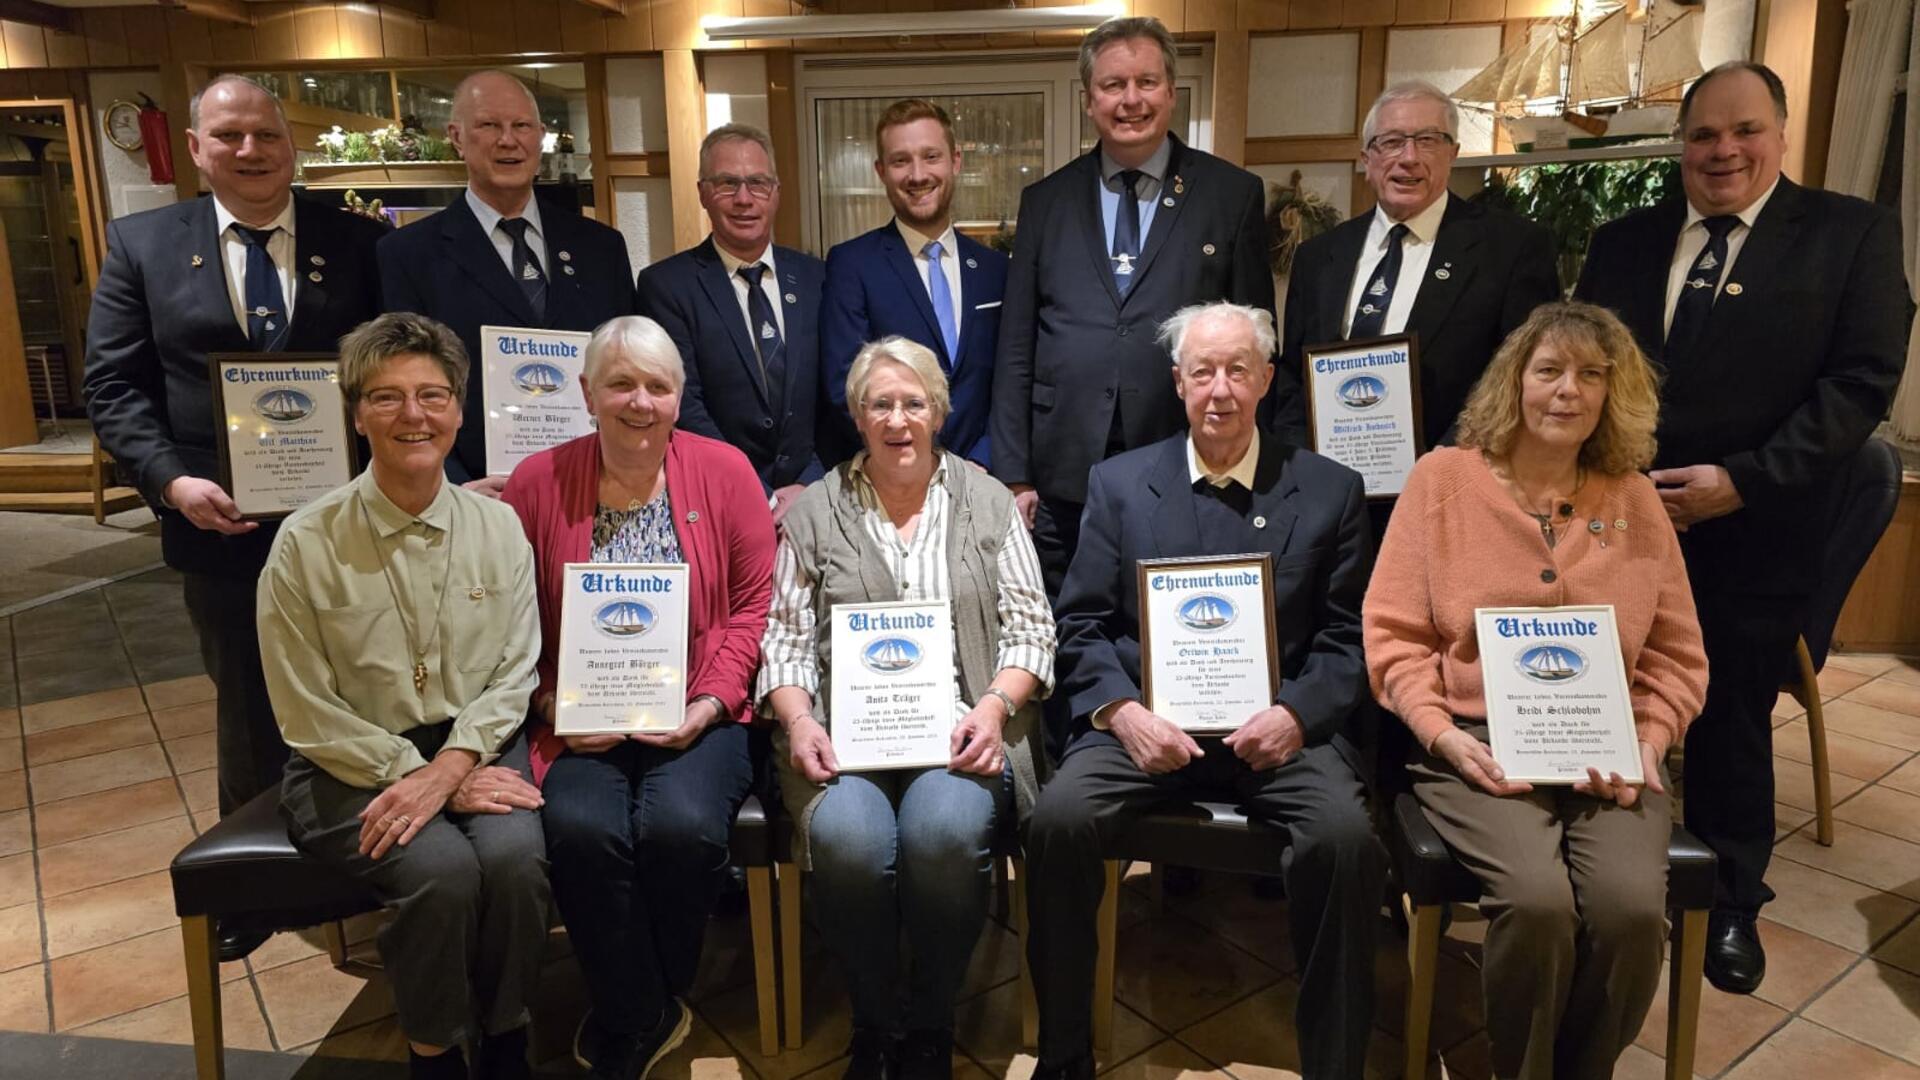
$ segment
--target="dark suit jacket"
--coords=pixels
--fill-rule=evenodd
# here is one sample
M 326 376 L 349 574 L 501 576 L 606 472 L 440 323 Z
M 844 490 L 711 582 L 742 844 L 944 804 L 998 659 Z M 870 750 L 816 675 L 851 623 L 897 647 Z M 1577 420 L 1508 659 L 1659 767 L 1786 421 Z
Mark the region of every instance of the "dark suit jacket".
M 1667 275 L 1687 213 L 1683 197 L 1628 215 L 1596 232 L 1575 296 L 1616 310 L 1631 329 L 1643 350 L 1665 369 L 1655 468 L 1717 464 L 1727 469 L 1746 506 L 1729 515 L 1697 524 L 1679 535 L 1695 591 L 1800 595 L 1810 591 L 1816 578 L 1836 470 L 1858 450 L 1887 412 L 1903 368 L 1913 310 L 1906 281 L 1898 222 L 1890 211 L 1856 198 L 1800 187 L 1783 177 L 1746 238 L 1714 304 L 1699 353 L 1668 366 L 1662 359 Z
M 1560 297 L 1554 241 L 1549 230 L 1510 212 L 1449 196 L 1425 279 L 1420 280 L 1406 329 L 1418 337 L 1422 426 L 1427 445 L 1440 445 L 1498 346 L 1539 305 Z M 1371 210 L 1300 246 L 1287 290 L 1282 366 L 1304 379 L 1304 348 L 1342 340 L 1350 288 L 1375 211 Z M 1305 445 L 1304 429 L 1297 440 Z
M 536 320 L 524 294 L 462 195 L 445 209 L 391 234 L 378 246 L 385 310 L 418 312 L 445 323 L 461 338 L 476 369 L 466 396 L 463 425 L 446 465 L 448 476 L 460 483 L 486 475 L 485 410 L 478 375 L 481 325 L 493 325 L 590 332 L 609 319 L 635 312 L 630 259 L 620 232 L 543 199 L 538 206 L 547 250 L 542 260 L 549 279 L 545 318 Z
M 1124 302 L 1113 282 L 1098 193 L 1100 156 L 1097 148 L 1023 190 L 1006 292 L 994 380 L 991 430 L 994 475 L 1006 482 L 1032 484 L 1045 497 L 1084 502 L 1089 468 L 1104 458 L 1116 407 L 1121 415 L 1124 448 L 1141 447 L 1185 430 L 1184 414 L 1174 391 L 1169 354 L 1154 341 L 1160 323 L 1183 305 L 1226 299 L 1272 312 L 1274 299 L 1263 183 L 1257 176 L 1175 140 L 1165 183 Z
M 825 268 L 818 258 L 776 244 L 773 250 L 783 302 L 786 369 L 782 416 L 771 415 L 749 329 L 731 281 L 712 238 L 643 270 L 638 279 L 638 311 L 662 324 L 679 348 L 687 373 L 678 426 L 728 442 L 746 454 L 768 489 L 812 481 L 823 474 L 815 449 L 815 427 L 819 414 L 818 313 Z
M 942 446 L 981 465 L 989 462 L 988 426 L 993 374 L 1008 261 L 1006 256 L 956 232 L 961 289 L 958 357 L 948 356 L 927 289 L 895 222 L 835 246 L 828 254 L 820 323 L 822 380 L 833 424 L 821 423 L 822 433 L 833 432 L 833 447 L 822 447 L 823 464 L 837 464 L 862 447 L 845 405 L 845 381 L 861 346 L 888 335 L 901 335 L 933 349 L 948 376 L 951 407 L 939 435 Z
M 1362 650 L 1361 609 L 1374 551 L 1361 476 L 1334 461 L 1268 437 L 1261 440 L 1251 513 L 1266 520 L 1263 529 L 1247 524 L 1239 535 L 1201 535 L 1188 470 L 1185 434 L 1101 462 L 1091 472 L 1080 540 L 1057 603 L 1059 684 L 1078 730 L 1088 727 L 1092 711 L 1114 700 L 1141 698 L 1137 560 L 1264 551 L 1273 554 L 1274 615 L 1283 679 L 1275 699 L 1299 717 L 1307 746 L 1332 742 L 1361 776 L 1370 773 L 1360 756 L 1369 690 Z
M 84 382 L 89 418 L 104 447 L 130 476 L 162 524 L 163 557 L 170 566 L 189 572 L 252 578 L 263 564 L 276 529 L 270 523 L 238 538 L 200 530 L 162 502 L 166 486 L 181 475 L 218 478 L 216 429 L 207 354 L 250 351 L 251 345 L 231 306 L 212 196 L 201 198 L 120 218 L 108 224 L 108 255 L 93 297 L 88 326 Z M 386 230 L 380 223 L 296 194 L 293 317 L 284 351 L 336 352 L 338 338 L 381 311 L 374 246 Z

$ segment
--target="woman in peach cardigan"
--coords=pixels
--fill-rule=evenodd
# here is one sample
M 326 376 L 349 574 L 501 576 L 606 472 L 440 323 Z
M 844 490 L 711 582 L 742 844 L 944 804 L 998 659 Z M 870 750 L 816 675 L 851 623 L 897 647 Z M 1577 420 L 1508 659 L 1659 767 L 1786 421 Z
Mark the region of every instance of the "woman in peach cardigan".
M 1436 829 L 1482 884 L 1481 912 L 1488 918 L 1482 980 L 1494 1073 L 1501 1078 L 1606 1078 L 1641 1026 L 1658 983 L 1666 934 L 1665 887 L 1671 812 L 1660 763 L 1704 702 L 1707 662 L 1676 534 L 1644 469 L 1654 457 L 1658 378 L 1626 328 L 1607 310 L 1575 302 L 1542 306 L 1507 339 L 1474 390 L 1457 424 L 1457 446 L 1433 450 L 1416 464 L 1385 535 L 1362 612 L 1368 665 L 1375 695 L 1410 728 L 1420 751 L 1409 766 L 1415 794 Z M 1538 788 L 1507 780 L 1488 747 L 1475 607 L 1613 604 L 1646 780 L 1642 786 L 1591 769 L 1582 784 Z

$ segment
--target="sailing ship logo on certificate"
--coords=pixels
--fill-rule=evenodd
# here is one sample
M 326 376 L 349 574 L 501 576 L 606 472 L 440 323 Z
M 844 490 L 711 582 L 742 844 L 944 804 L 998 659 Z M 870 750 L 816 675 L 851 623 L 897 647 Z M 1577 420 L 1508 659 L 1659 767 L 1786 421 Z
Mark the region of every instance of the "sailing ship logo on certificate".
M 255 414 L 272 423 L 285 425 L 299 423 L 314 412 L 314 403 L 311 397 L 298 389 L 283 386 L 269 389 L 255 398 L 252 408 Z
M 603 605 L 594 612 L 593 623 L 596 629 L 603 634 L 616 639 L 634 638 L 643 635 L 653 628 L 658 619 L 651 606 L 638 601 L 620 600 Z
M 1588 662 L 1584 653 L 1569 645 L 1558 642 L 1546 642 L 1525 649 L 1515 659 L 1516 666 L 1522 675 L 1535 682 L 1546 684 L 1562 684 L 1578 680 L 1587 670 Z
M 1384 381 L 1371 375 L 1358 375 L 1342 382 L 1337 391 L 1338 400 L 1346 408 L 1355 411 L 1368 411 L 1387 399 L 1388 393 Z
M 514 386 L 525 394 L 532 397 L 544 397 L 559 393 L 565 385 L 566 377 L 560 368 L 553 364 L 541 362 L 530 362 L 514 369 L 511 376 Z
M 911 639 L 903 637 L 887 637 L 872 642 L 861 654 L 862 663 L 873 672 L 886 675 L 896 675 L 910 670 L 919 664 L 923 656 L 921 647 Z
M 1215 594 L 1203 594 L 1191 598 L 1180 605 L 1175 614 L 1181 624 L 1190 629 L 1202 632 L 1210 632 L 1222 629 L 1233 623 L 1238 614 L 1237 606 L 1228 598 Z

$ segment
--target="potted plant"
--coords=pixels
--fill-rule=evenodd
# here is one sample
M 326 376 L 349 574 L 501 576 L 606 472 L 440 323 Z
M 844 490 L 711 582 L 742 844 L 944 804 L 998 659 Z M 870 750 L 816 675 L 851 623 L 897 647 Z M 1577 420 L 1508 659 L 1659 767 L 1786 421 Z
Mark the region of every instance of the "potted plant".
M 466 184 L 466 168 L 448 139 L 423 133 L 409 116 L 405 124 L 395 124 L 369 132 L 345 131 L 337 125 L 317 138 L 316 147 L 326 160 L 306 163 L 301 169 L 309 187 L 344 187 L 352 185 L 459 186 Z

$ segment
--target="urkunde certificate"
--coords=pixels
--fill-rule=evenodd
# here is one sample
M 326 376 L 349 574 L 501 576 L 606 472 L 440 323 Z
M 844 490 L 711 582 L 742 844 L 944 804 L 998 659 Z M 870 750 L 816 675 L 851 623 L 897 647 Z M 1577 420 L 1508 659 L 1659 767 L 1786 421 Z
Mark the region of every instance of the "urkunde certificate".
M 1271 555 L 1263 553 L 1199 558 L 1143 560 L 1138 561 L 1139 627 L 1143 705 L 1187 731 L 1214 732 L 1235 730 L 1260 710 L 1273 706 L 1280 681 L 1277 642 L 1272 624 Z
M 686 704 L 689 570 L 685 564 L 632 564 L 576 563 L 565 566 L 554 720 L 555 732 L 562 735 L 668 733 L 681 727 Z
M 898 602 L 833 606 L 831 613 L 831 691 L 829 723 L 834 752 L 842 771 L 945 766 L 951 760 L 950 741 L 955 722 L 955 682 L 950 605 L 945 601 L 932 603 Z
M 487 469 L 491 475 L 509 475 L 524 458 L 592 431 L 580 383 L 590 333 L 527 328 L 484 326 L 480 327 L 481 392 L 485 413 Z
M 1361 473 L 1368 498 L 1395 497 L 1402 491 L 1415 460 L 1424 447 L 1420 425 L 1418 358 L 1415 339 L 1410 335 L 1310 347 L 1305 351 L 1312 449 Z
M 1613 606 L 1594 605 L 1550 608 L 1476 608 L 1476 623 L 1492 753 L 1509 780 L 1538 784 L 1572 784 L 1586 781 L 1589 766 L 1604 776 L 1616 773 L 1629 782 L 1643 783 L 1643 770 Z
M 209 356 L 216 417 L 221 427 L 217 441 L 221 482 L 245 520 L 280 518 L 348 481 L 357 471 L 357 449 L 339 380 L 340 360 L 333 354 L 278 354 L 250 352 Z

